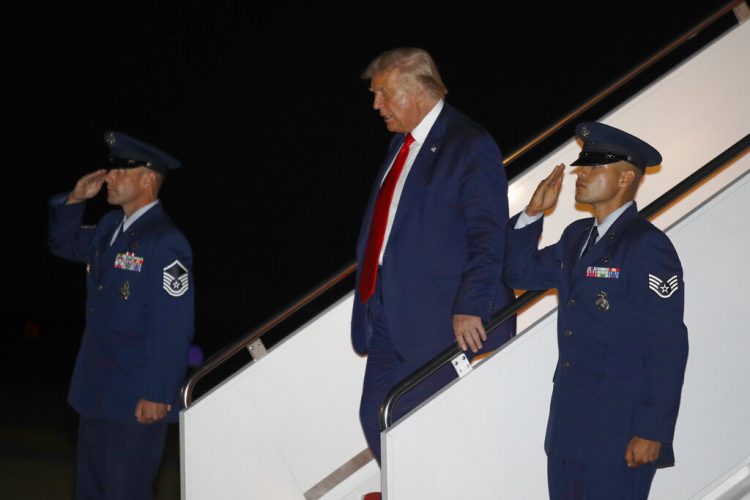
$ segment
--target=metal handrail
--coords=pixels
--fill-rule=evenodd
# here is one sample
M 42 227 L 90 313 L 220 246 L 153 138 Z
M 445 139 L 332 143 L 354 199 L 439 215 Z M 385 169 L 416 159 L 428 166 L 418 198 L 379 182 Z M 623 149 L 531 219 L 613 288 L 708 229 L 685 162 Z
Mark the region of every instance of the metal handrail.
M 750 150 L 750 134 L 748 134 L 689 176 L 638 212 L 643 216 L 649 218 L 689 191 L 697 184 L 713 174 L 731 160 Z M 380 407 L 379 421 L 381 430 L 387 429 L 392 423 L 393 408 L 400 398 L 406 393 L 428 377 L 442 366 L 461 354 L 461 349 L 456 343 L 444 350 L 398 384 L 389 392 Z M 521 309 L 537 300 L 542 295 L 548 290 L 536 290 L 525 292 L 505 307 L 493 315 L 491 319 L 485 326 L 485 330 L 488 335 L 495 329 Z
M 218 352 L 201 365 L 181 388 L 181 397 L 183 408 L 189 407 L 192 402 L 192 394 L 195 386 L 199 380 L 242 350 L 254 343 L 262 336 L 295 313 L 310 302 L 330 289 L 350 275 L 356 268 L 356 263 L 352 263 L 344 268 L 329 279 L 298 300 L 286 309 L 269 320 L 258 328 Z
M 699 33 L 718 19 L 739 5 L 743 4 L 746 0 L 733 0 L 702 21 L 612 84 L 579 106 L 508 156 L 504 158 L 505 165 L 510 164 L 608 96 Z M 181 389 L 181 398 L 184 409 L 192 404 L 192 393 L 198 381 L 237 353 L 255 342 L 266 333 L 318 297 L 352 274 L 356 269 L 356 262 L 352 262 L 330 278 L 256 329 L 214 354 L 195 371 Z
M 463 352 L 458 344 L 454 343 L 429 361 L 398 384 L 389 392 L 381 405 L 379 413 L 379 422 L 381 430 L 387 429 L 391 424 L 392 409 L 401 397 L 436 371 L 446 363 L 450 362 Z M 495 314 L 485 326 L 485 331 L 488 335 L 505 321 L 517 313 L 520 309 L 533 302 L 547 291 L 544 290 L 525 292 Z

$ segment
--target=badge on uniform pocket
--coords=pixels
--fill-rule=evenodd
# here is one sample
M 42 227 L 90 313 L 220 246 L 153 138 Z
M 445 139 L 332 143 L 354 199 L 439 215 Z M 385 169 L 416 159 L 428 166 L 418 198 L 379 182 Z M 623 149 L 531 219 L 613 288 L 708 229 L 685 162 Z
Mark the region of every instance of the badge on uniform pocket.
M 144 261 L 143 257 L 136 256 L 133 252 L 118 253 L 115 260 L 114 268 L 127 270 L 131 271 L 140 272 Z
M 596 294 L 595 306 L 598 310 L 602 312 L 609 311 L 610 305 L 607 299 L 608 295 L 606 291 L 601 291 Z
M 599 278 L 615 279 L 619 279 L 620 268 L 596 267 L 588 267 L 586 271 L 586 277 Z

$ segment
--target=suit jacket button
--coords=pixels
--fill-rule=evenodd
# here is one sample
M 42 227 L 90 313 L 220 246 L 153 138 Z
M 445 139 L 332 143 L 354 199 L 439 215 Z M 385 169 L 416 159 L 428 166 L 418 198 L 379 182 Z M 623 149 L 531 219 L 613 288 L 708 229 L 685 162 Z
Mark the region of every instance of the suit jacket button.
M 573 333 L 571 330 L 565 330 L 564 335 L 564 336 L 569 337 L 570 337 L 574 334 Z
M 570 299 L 569 299 L 567 304 L 570 306 L 575 305 L 575 300 L 576 299 L 572 298 Z
M 561 364 L 561 368 L 562 368 L 566 369 L 571 367 L 571 363 L 566 361 Z
M 101 284 L 97 286 L 97 290 L 99 291 L 103 290 L 103 284 L 102 286 Z

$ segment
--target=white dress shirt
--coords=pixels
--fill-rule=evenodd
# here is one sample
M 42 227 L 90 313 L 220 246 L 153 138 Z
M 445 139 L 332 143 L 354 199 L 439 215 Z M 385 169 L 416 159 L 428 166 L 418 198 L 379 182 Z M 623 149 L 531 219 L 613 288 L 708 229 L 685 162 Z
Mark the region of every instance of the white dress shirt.
M 120 232 L 120 230 L 125 231 L 137 220 L 150 209 L 154 206 L 159 203 L 158 199 L 135 211 L 130 217 L 124 216 L 123 220 L 120 225 L 116 229 L 110 242 L 110 246 L 113 244 Z
M 598 235 L 595 244 L 603 237 L 611 226 L 628 207 L 634 203 L 632 200 L 627 202 L 611 213 L 600 224 L 595 217 L 594 220 L 594 224 L 586 237 L 579 253 L 579 258 L 582 253 L 588 241 L 589 234 L 593 231 L 593 227 L 597 227 Z M 533 216 L 526 215 L 525 208 L 519 216 L 513 229 L 520 229 L 533 223 L 543 217 L 543 212 Z
M 379 258 L 379 264 L 381 264 L 392 226 L 397 211 L 400 198 L 408 175 L 415 160 L 431 129 L 444 106 L 444 101 L 441 99 L 427 114 L 422 120 L 411 132 L 414 141 L 411 145 L 403 169 L 395 186 L 393 197 L 390 204 L 387 223 L 385 231 L 383 243 Z M 381 186 L 393 164 L 397 155 L 396 155 L 381 180 Z

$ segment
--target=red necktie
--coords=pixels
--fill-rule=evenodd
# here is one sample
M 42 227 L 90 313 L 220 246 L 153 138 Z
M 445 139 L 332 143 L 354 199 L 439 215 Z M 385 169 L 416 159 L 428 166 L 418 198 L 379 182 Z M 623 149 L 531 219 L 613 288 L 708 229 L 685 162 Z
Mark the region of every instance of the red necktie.
M 361 269 L 358 289 L 362 303 L 367 301 L 374 293 L 379 258 L 384 241 L 390 206 L 398 179 L 402 171 L 409 152 L 409 148 L 414 139 L 408 132 L 391 168 L 381 186 L 376 200 L 363 263 Z

